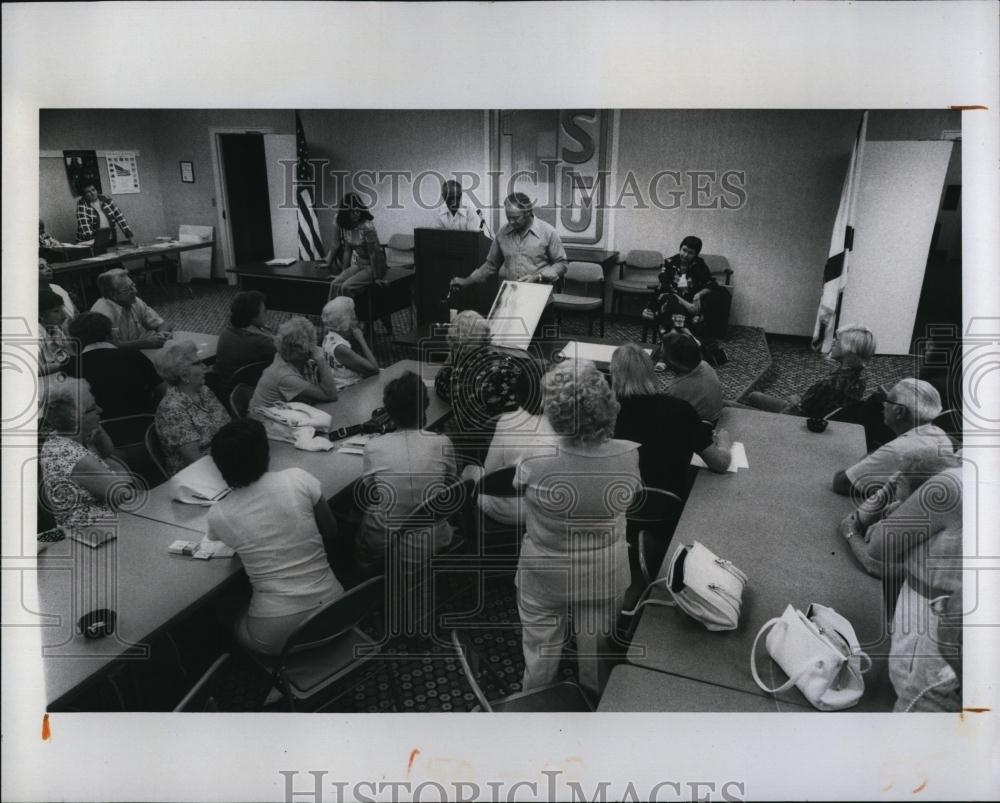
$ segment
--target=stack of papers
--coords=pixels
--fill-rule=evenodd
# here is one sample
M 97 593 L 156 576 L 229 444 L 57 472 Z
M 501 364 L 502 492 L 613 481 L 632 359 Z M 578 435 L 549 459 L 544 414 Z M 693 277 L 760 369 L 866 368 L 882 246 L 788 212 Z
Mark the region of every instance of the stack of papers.
M 337 451 L 340 453 L 358 455 L 363 455 L 365 446 L 374 436 L 373 434 L 360 434 L 344 440 Z
M 268 266 L 280 266 L 282 267 L 291 265 L 297 261 L 297 259 L 293 257 L 291 258 L 277 258 L 264 262 Z
M 171 478 L 171 495 L 174 500 L 186 504 L 209 506 L 225 497 L 231 491 L 210 456 L 206 455 L 180 471 Z
M 178 540 L 171 543 L 168 547 L 169 554 L 181 555 L 201 560 L 207 560 L 213 558 L 230 558 L 235 555 L 235 551 L 221 542 L 204 539 L 201 542 Z

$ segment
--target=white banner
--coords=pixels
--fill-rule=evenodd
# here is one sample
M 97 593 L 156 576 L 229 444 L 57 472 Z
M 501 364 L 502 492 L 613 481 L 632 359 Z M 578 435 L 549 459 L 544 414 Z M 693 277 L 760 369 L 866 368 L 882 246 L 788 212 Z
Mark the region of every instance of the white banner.
M 110 182 L 109 191 L 111 195 L 140 193 L 140 186 L 137 165 L 137 154 L 133 151 L 124 151 L 112 152 L 105 153 Z

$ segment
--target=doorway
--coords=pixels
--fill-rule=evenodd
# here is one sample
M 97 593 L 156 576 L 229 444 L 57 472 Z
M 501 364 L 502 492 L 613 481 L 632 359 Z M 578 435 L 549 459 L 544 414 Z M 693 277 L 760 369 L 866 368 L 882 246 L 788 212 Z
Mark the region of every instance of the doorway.
M 226 133 L 218 135 L 226 202 L 222 217 L 227 220 L 233 247 L 233 264 L 237 265 L 273 259 L 274 251 L 271 229 L 271 216 L 263 133 Z

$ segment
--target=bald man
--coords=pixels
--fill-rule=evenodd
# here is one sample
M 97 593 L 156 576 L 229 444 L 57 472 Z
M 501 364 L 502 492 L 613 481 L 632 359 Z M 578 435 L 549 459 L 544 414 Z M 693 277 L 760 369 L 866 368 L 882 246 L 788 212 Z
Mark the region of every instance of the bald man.
M 461 186 L 458 181 L 448 180 L 442 186 L 442 207 L 435 213 L 434 228 L 458 231 L 475 231 L 479 229 L 482 221 L 464 197 Z

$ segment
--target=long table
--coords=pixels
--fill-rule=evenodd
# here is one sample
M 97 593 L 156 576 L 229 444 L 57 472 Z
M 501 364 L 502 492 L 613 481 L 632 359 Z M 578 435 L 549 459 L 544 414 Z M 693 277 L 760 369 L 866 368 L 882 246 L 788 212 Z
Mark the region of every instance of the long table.
M 754 682 L 749 667 L 751 646 L 760 628 L 768 619 L 780 616 L 788 603 L 804 611 L 813 602 L 833 607 L 851 622 L 863 648 L 875 662 L 866 676 L 866 692 L 856 711 L 882 711 L 891 709 L 893 697 L 886 672 L 888 645 L 879 581 L 861 570 L 835 526 L 851 509 L 851 501 L 831 491 L 832 475 L 865 455 L 864 430 L 856 424 L 831 423 L 824 434 L 808 432 L 804 418 L 725 407 L 720 425 L 745 444 L 750 468 L 722 475 L 700 471 L 658 576 L 665 577 L 672 553 L 681 545 L 699 541 L 749 574 L 739 627 L 731 632 L 711 632 L 676 608 L 648 605 L 643 610 L 627 658 L 634 666 L 769 698 Z M 757 655 L 761 679 L 775 687 L 786 678 L 768 656 L 761 640 Z M 795 687 L 777 696 L 783 704 L 801 704 L 806 701 Z M 653 598 L 667 599 L 662 587 L 653 590 Z M 675 710 L 669 701 L 665 710 Z
M 214 247 L 214 240 L 194 242 L 175 242 L 147 245 L 114 247 L 104 254 L 50 265 L 53 272 L 55 284 L 63 284 L 58 280 L 66 275 L 76 280 L 82 303 L 87 307 L 87 278 L 103 271 L 116 264 L 157 256 L 165 256 L 198 249 Z
M 118 531 L 116 539 L 94 549 L 68 539 L 52 544 L 37 559 L 37 582 L 40 611 L 51 622 L 42 628 L 42 645 L 47 700 L 51 708 L 58 708 L 103 675 L 103 671 L 115 661 L 146 659 L 152 637 L 203 604 L 243 568 L 238 558 L 200 560 L 168 554 L 167 546 L 175 540 L 199 540 L 198 534 L 170 524 L 120 513 L 115 523 L 108 525 Z M 103 607 L 117 612 L 117 627 L 113 636 L 89 640 L 76 632 L 76 623 L 83 614 Z
M 250 263 L 227 269 L 227 273 L 235 274 L 240 291 L 257 290 L 267 295 L 267 308 L 292 313 L 310 315 L 319 315 L 327 299 L 332 276 L 326 268 L 324 262 L 301 260 L 286 266 L 270 266 L 262 262 Z
M 408 370 L 413 371 L 430 383 L 436 375 L 441 366 L 422 365 L 415 360 L 402 360 L 384 369 L 379 373 L 341 391 L 337 401 L 314 405 L 332 416 L 334 427 L 350 426 L 362 423 L 370 418 L 372 410 L 382 405 L 382 394 L 385 384 Z M 319 479 L 325 498 L 331 498 L 348 486 L 361 475 L 362 456 L 341 453 L 336 449 L 325 452 L 302 451 L 287 443 L 270 441 L 271 470 L 277 471 L 292 467 L 298 467 L 310 472 Z M 135 515 L 156 521 L 165 522 L 201 533 L 207 532 L 208 508 L 179 503 L 172 499 L 170 483 L 166 482 L 151 490 L 144 504 L 134 511 Z M 449 407 L 430 390 L 430 406 L 427 413 L 427 425 L 431 426 L 447 414 Z

